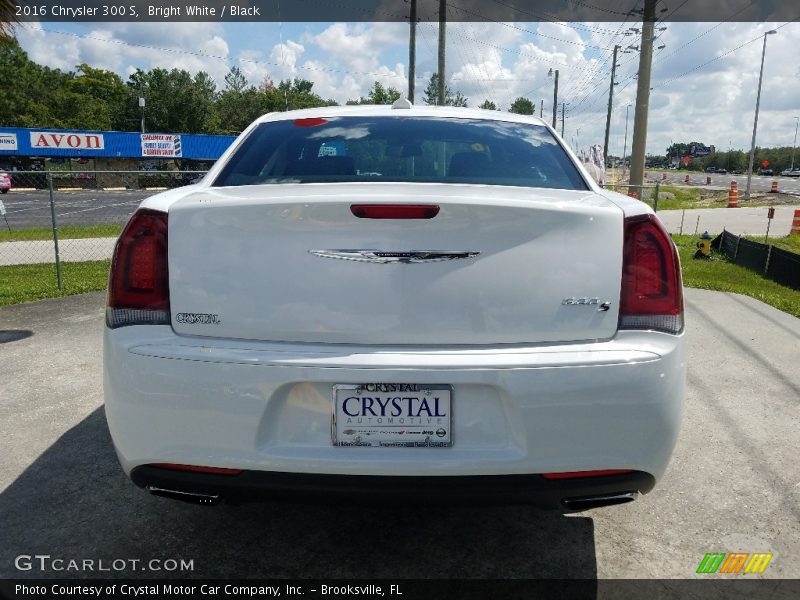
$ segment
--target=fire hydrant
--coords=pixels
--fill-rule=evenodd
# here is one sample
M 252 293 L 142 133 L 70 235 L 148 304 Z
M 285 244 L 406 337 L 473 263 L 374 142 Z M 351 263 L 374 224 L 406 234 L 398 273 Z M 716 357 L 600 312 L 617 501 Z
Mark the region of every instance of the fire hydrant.
M 701 235 L 700 240 L 697 244 L 698 249 L 693 258 L 710 258 L 711 254 L 711 242 L 713 238 L 707 230 Z

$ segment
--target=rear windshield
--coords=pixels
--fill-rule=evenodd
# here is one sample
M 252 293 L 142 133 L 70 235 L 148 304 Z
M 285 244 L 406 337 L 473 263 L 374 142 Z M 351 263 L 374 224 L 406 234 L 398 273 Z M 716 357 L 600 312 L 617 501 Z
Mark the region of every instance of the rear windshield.
M 335 117 L 302 119 L 262 123 L 253 130 L 231 157 L 213 184 L 217 186 L 235 186 L 294 182 L 301 183 L 369 181 L 460 183 L 582 190 L 589 189 L 576 168 L 545 126 L 479 119 L 416 117 Z

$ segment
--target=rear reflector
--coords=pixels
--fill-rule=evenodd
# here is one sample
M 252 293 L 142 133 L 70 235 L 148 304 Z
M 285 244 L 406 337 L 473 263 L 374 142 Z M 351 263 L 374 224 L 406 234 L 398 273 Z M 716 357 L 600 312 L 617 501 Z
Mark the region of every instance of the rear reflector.
M 238 475 L 242 471 L 238 469 L 202 466 L 180 464 L 164 463 L 159 463 L 155 464 L 151 464 L 152 467 L 174 470 L 212 474 L 227 475 Z
M 683 296 L 679 258 L 674 244 L 658 219 L 653 215 L 639 215 L 625 219 L 622 284 L 619 323 L 619 329 L 639 329 L 660 331 L 675 334 L 683 330 Z
M 170 324 L 167 241 L 168 222 L 166 213 L 142 208 L 133 215 L 120 236 L 115 247 L 110 270 L 106 314 L 107 325 L 112 328 L 140 324 Z
M 435 217 L 439 212 L 441 208 L 437 205 L 391 205 L 369 204 L 355 204 L 350 206 L 352 214 L 359 218 L 380 219 L 429 219 Z
M 543 473 L 542 477 L 546 479 L 556 480 L 557 479 L 567 479 L 582 478 L 606 476 L 613 475 L 624 474 L 633 472 L 632 470 L 622 469 L 612 469 L 610 470 L 595 470 L 587 471 L 565 472 Z

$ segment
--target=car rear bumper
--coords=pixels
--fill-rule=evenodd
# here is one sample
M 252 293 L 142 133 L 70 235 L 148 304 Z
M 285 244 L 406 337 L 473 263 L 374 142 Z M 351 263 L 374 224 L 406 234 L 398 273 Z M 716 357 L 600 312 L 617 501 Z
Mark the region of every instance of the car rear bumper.
M 132 471 L 131 478 L 138 486 L 148 489 L 154 494 L 198 504 L 214 504 L 223 501 L 237 503 L 260 500 L 285 500 L 289 501 L 367 503 L 371 505 L 395 505 L 410 501 L 428 504 L 529 504 L 540 508 L 568 511 L 625 503 L 633 500 L 637 494 L 649 492 L 655 485 L 655 478 L 648 473 L 636 472 L 563 480 L 548 480 L 541 475 L 435 476 L 365 476 L 246 471 L 233 475 L 224 475 L 179 471 L 143 464 Z
M 382 348 L 339 345 L 281 344 L 175 336 L 169 326 L 134 326 L 105 331 L 104 374 L 106 413 L 115 448 L 126 474 L 146 465 L 168 463 L 222 467 L 277 474 L 410 477 L 441 478 L 484 476 L 520 476 L 524 479 L 543 473 L 617 469 L 640 471 L 658 480 L 665 470 L 679 433 L 685 384 L 684 337 L 646 332 L 621 332 L 615 339 L 599 343 L 478 348 Z M 445 448 L 334 447 L 331 441 L 332 387 L 337 384 L 370 382 L 448 384 L 453 389 L 453 446 Z

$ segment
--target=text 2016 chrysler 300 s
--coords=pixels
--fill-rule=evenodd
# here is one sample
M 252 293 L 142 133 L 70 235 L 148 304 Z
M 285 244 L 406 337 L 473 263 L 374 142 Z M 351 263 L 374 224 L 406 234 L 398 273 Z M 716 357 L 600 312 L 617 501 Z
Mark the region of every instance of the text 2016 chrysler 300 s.
M 679 431 L 685 382 L 682 287 L 676 250 L 659 220 L 645 204 L 598 188 L 549 126 L 535 118 L 499 112 L 437 107 L 412 107 L 402 100 L 389 107 L 332 107 L 265 115 L 247 129 L 200 183 L 153 196 L 132 216 L 118 242 L 111 267 L 104 346 L 106 415 L 120 462 L 135 483 L 156 494 L 200 503 L 257 498 L 302 497 L 526 502 L 565 511 L 622 503 L 650 490 L 666 468 Z

